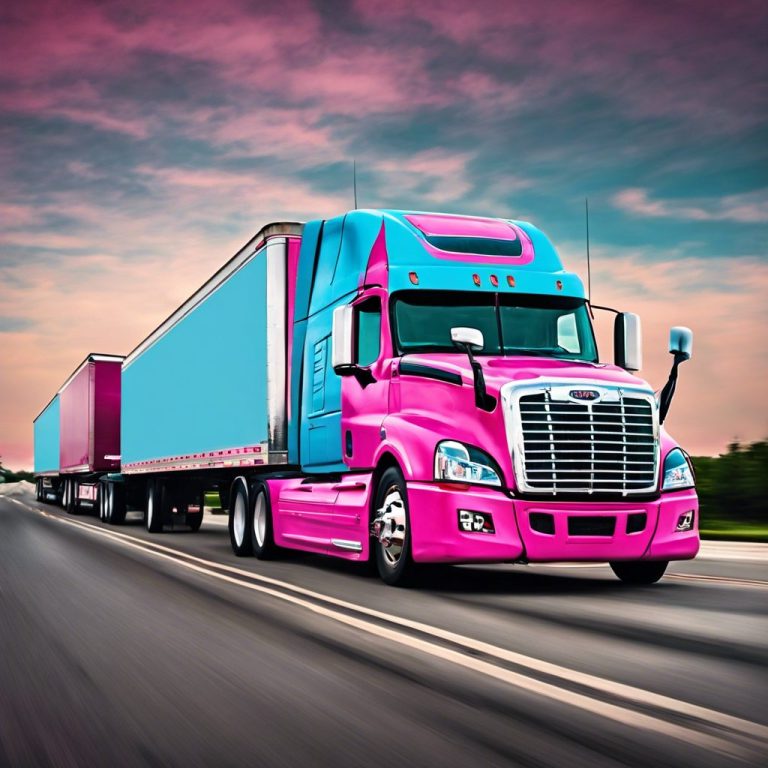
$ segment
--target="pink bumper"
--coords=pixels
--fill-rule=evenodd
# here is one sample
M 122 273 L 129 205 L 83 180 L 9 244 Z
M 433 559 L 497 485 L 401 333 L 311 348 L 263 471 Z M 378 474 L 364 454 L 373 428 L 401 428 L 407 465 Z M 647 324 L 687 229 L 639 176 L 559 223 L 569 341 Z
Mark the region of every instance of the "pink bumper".
M 531 562 L 635 560 L 640 559 L 673 560 L 694 558 L 699 548 L 697 496 L 690 490 L 666 494 L 653 502 L 604 502 L 574 503 L 553 501 L 537 502 L 512 499 L 499 491 L 474 486 L 465 490 L 429 483 L 411 482 L 408 486 L 413 558 L 421 562 L 506 562 L 524 559 Z M 462 510 L 491 516 L 494 533 L 464 532 L 459 528 L 459 517 Z M 694 525 L 690 531 L 675 531 L 680 517 L 690 511 L 694 511 Z

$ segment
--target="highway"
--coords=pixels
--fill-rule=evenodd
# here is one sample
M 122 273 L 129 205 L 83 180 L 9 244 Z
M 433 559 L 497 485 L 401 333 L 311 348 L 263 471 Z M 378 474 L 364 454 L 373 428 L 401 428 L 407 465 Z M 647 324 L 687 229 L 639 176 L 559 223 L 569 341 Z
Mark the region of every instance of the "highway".
M 700 559 L 672 565 L 660 584 L 640 588 L 622 585 L 605 565 L 439 567 L 424 574 L 417 589 L 388 588 L 358 565 L 293 553 L 269 563 L 237 558 L 230 551 L 224 519 L 207 515 L 200 533 L 147 534 L 135 512 L 124 527 L 110 527 L 89 516 L 68 516 L 55 506 L 42 504 L 21 484 L 0 489 L 0 766 L 488 766 L 735 766 L 768 764 L 768 560 L 765 546 L 708 547 Z

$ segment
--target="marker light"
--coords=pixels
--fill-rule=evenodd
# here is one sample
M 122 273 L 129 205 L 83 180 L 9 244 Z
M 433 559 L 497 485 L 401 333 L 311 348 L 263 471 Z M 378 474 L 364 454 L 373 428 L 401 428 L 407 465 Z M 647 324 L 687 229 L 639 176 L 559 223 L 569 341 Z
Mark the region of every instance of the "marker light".
M 413 271 L 409 273 L 409 278 L 411 283 L 415 285 L 419 285 L 419 280 L 418 276 L 416 272 Z
M 556 282 L 556 286 L 557 290 L 562 290 L 563 288 L 563 284 L 561 280 L 557 280 Z
M 515 280 L 514 276 L 508 274 L 507 279 L 508 286 L 514 288 L 515 286 Z
M 476 286 L 480 286 L 481 282 L 480 278 L 478 274 L 473 274 L 472 278 L 473 282 Z
M 493 287 L 498 287 L 499 283 L 498 278 L 495 274 L 490 276 L 490 281 Z

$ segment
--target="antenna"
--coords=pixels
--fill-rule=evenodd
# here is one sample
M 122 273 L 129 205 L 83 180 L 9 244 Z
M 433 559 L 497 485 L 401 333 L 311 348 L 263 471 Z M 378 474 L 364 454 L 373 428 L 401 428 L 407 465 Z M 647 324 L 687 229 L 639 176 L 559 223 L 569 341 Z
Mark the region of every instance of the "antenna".
M 356 160 L 353 159 L 353 186 L 354 204 L 354 208 L 356 211 L 358 207 L 357 198 L 357 193 L 356 170 Z
M 586 250 L 587 260 L 588 282 L 588 294 L 587 298 L 591 303 L 591 275 L 590 252 L 589 216 L 588 198 L 585 196 L 585 207 L 586 229 Z

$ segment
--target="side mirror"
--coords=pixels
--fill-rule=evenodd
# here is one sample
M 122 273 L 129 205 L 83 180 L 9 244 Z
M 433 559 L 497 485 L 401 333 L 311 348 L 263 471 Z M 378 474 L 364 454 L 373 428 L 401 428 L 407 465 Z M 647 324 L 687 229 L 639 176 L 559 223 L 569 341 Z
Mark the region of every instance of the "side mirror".
M 680 356 L 681 361 L 689 360 L 692 355 L 692 351 L 693 333 L 688 327 L 673 327 L 670 331 L 669 352 L 676 356 Z
M 642 334 L 640 317 L 633 313 L 617 313 L 614 323 L 614 360 L 616 365 L 629 371 L 639 371 L 642 367 Z
M 477 329 L 469 327 L 451 327 L 451 339 L 454 344 L 469 348 L 474 351 L 479 351 L 483 349 L 484 343 L 484 338 L 482 332 Z
M 692 352 L 693 333 L 688 327 L 673 327 L 670 331 L 670 338 L 669 351 L 673 356 L 673 365 L 667 382 L 661 392 L 659 398 L 659 419 L 662 425 L 667 415 L 675 392 L 678 373 L 678 367 L 680 363 L 690 359 Z
M 352 305 L 344 305 L 334 309 L 332 321 L 332 365 L 334 372 L 341 376 L 353 374 L 355 366 L 353 352 L 353 331 L 354 311 Z

